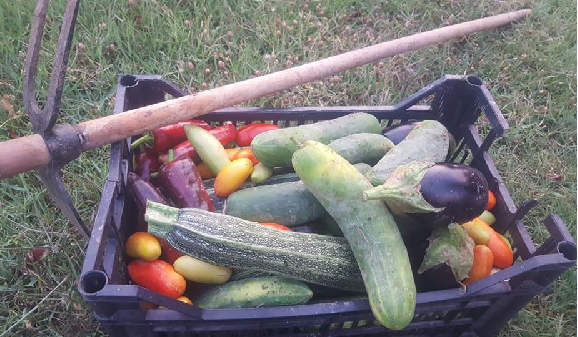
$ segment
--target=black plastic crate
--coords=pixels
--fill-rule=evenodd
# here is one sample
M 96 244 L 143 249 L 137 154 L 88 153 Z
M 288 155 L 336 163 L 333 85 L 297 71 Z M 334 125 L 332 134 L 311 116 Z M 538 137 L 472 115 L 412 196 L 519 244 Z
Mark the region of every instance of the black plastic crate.
M 470 285 L 466 292 L 456 289 L 418 293 L 414 320 L 403 331 L 390 331 L 378 324 L 371 313 L 367 298 L 339 299 L 329 302 L 292 306 L 239 309 L 202 309 L 179 302 L 130 283 L 128 279 L 123 244 L 134 231 L 134 207 L 125 193 L 126 176 L 131 169 L 130 139 L 112 145 L 109 172 L 93 227 L 79 284 L 79 290 L 102 326 L 113 336 L 376 336 L 493 336 L 535 296 L 543 291 L 566 270 L 576 265 L 576 244 L 559 216 L 551 215 L 542 222 L 551 235 L 542 246 L 535 248 L 522 219 L 534 203 L 529 202 L 517 209 L 487 151 L 494 140 L 507 132 L 508 126 L 487 88 L 479 77 L 447 75 L 394 106 L 309 107 L 281 109 L 261 108 L 228 108 L 201 117 L 216 125 L 230 120 L 236 124 L 263 121 L 270 121 L 285 126 L 335 118 L 354 112 L 367 112 L 376 116 L 385 126 L 410 120 L 436 119 L 443 123 L 456 138 L 458 150 L 451 160 L 468 164 L 483 172 L 498 202 L 492 212 L 496 218 L 495 229 L 510 236 L 515 258 L 514 265 Z M 115 114 L 165 100 L 167 95 L 178 97 L 186 94 L 159 76 L 137 76 L 127 75 L 120 78 L 117 90 Z M 170 310 L 148 309 L 151 303 L 164 306 Z

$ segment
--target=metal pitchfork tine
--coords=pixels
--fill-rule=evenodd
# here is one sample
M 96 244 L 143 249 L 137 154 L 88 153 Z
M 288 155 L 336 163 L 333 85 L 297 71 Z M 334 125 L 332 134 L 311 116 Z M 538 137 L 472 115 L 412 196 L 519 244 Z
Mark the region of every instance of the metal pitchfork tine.
M 80 139 L 74 139 L 74 133 L 66 132 L 71 126 L 64 124 L 55 125 L 59 112 L 68 60 L 80 0 L 69 0 L 64 15 L 50 79 L 46 104 L 41 110 L 36 99 L 35 85 L 42 39 L 48 8 L 49 0 L 38 0 L 35 10 L 25 65 L 25 74 L 23 86 L 23 95 L 24 103 L 35 133 L 42 135 L 50 152 L 51 162 L 48 166 L 38 169 L 38 173 L 43 183 L 54 201 L 72 223 L 79 234 L 88 239 L 90 232 L 81 219 L 63 183 L 60 168 L 80 155 Z

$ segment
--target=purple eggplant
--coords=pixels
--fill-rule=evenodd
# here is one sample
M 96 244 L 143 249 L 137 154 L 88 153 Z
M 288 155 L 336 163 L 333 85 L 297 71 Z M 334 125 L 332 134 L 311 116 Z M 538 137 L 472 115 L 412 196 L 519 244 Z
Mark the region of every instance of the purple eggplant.
M 214 211 L 214 206 L 207 191 L 204 187 L 202 179 L 193 161 L 189 158 L 181 158 L 170 162 L 162 166 L 157 177 L 158 182 L 166 196 L 179 208 L 189 207 L 194 208 L 198 208 L 210 211 Z
M 142 179 L 140 176 L 133 172 L 129 172 L 127 179 L 127 189 L 129 194 L 134 202 L 137 209 L 137 227 L 136 231 L 147 231 L 147 225 L 144 219 L 144 213 L 145 215 L 147 201 L 151 201 L 168 205 L 168 202 L 159 190 L 149 182 Z
M 382 199 L 395 211 L 402 212 L 414 219 L 432 227 L 445 226 L 453 222 L 461 222 L 470 220 L 478 216 L 485 210 L 488 200 L 488 184 L 483 174 L 476 169 L 465 165 L 453 163 L 440 163 L 412 162 L 412 163 L 398 167 L 384 184 L 364 192 L 364 199 Z
M 382 135 L 389 139 L 395 145 L 399 144 L 403 140 L 404 140 L 409 133 L 415 126 L 419 124 L 418 120 L 412 122 L 406 123 L 393 125 L 388 127 L 383 130 Z

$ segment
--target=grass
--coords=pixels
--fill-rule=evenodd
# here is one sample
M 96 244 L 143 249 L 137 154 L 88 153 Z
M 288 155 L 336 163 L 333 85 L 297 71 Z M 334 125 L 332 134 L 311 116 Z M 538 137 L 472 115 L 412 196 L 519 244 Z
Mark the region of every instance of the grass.
M 516 203 L 537 197 L 541 203 L 527 216 L 527 225 L 535 241 L 541 243 L 549 236 L 539 221 L 551 213 L 559 213 L 575 237 L 576 229 L 576 3 L 568 0 L 528 0 L 501 2 L 485 0 L 474 2 L 448 1 L 425 2 L 416 0 L 402 1 L 252 1 L 84 0 L 81 5 L 66 81 L 59 122 L 74 123 L 110 114 L 114 103 L 114 90 L 119 73 L 159 74 L 191 93 L 289 67 L 352 49 L 438 27 L 522 8 L 533 8 L 533 17 L 513 26 L 418 50 L 258 100 L 250 105 L 285 107 L 309 105 L 365 105 L 394 103 L 445 74 L 479 74 L 485 81 L 512 128 L 507 138 L 499 140 L 490 151 Z M 75 289 L 87 244 L 70 230 L 67 221 L 50 200 L 34 172 L 0 181 L 0 313 L 0 336 L 99 336 L 103 334 Z M 22 105 L 23 64 L 34 5 L 32 0 L 0 3 L 0 100 L 0 140 L 31 133 L 31 126 Z M 576 268 L 564 274 L 547 293 L 537 298 L 503 329 L 501 336 L 570 336 L 576 332 Z M 107 171 L 107 147 L 82 155 L 63 170 L 64 179 L 73 200 L 85 222 L 92 223 Z M 37 89 L 40 103 L 44 100 L 61 15 L 66 1 L 52 1 L 43 44 Z M 30 249 L 37 246 L 47 247 L 49 255 L 30 266 L 26 266 L 26 256 Z

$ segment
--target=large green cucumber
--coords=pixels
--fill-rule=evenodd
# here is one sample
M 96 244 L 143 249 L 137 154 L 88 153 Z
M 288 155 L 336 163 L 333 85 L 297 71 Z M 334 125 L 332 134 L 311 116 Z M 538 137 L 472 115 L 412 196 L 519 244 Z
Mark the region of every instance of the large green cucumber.
M 253 153 L 260 162 L 269 167 L 286 167 L 291 166 L 291 156 L 297 147 L 291 138 L 303 142 L 307 140 L 315 140 L 327 144 L 333 140 L 349 135 L 361 133 L 368 133 L 381 134 L 381 129 L 380 122 L 373 115 L 365 113 L 354 113 L 339 118 L 315 123 L 269 131 L 257 135 L 252 141 L 251 146 Z
M 444 161 L 448 153 L 450 141 L 450 134 L 443 124 L 434 120 L 427 120 L 420 123 L 411 130 L 404 140 L 403 140 L 390 151 L 385 154 L 373 168 L 365 175 L 374 186 L 382 185 L 398 166 L 408 164 L 414 161 L 437 162 Z
M 237 281 L 229 282 L 212 289 L 204 293 L 195 303 L 202 308 L 249 308 L 273 306 L 294 305 L 306 303 L 313 295 L 312 291 L 307 285 L 300 281 L 290 279 L 276 276 L 266 276 L 262 277 L 249 278 Z
M 232 193 L 225 202 L 223 213 L 243 219 L 258 222 L 272 222 L 282 224 L 286 226 L 294 226 L 318 219 L 326 214 L 325 208 L 320 204 L 312 193 L 307 188 L 303 182 L 299 181 L 290 182 L 246 188 Z M 371 167 L 366 164 L 358 163 L 354 167 L 363 173 L 367 172 Z
M 163 238 L 174 248 L 186 254 L 208 263 L 234 268 L 257 270 L 334 288 L 364 292 L 364 287 L 360 271 L 347 241 L 343 238 L 314 234 L 279 230 L 227 215 L 193 208 L 178 209 L 149 201 L 145 215 L 149 232 L 155 236 Z
M 351 164 L 364 163 L 371 165 L 375 165 L 386 153 L 394 147 L 394 144 L 388 139 L 380 134 L 364 133 L 360 133 L 347 136 L 332 141 L 327 145 L 334 150 Z
M 412 320 L 416 302 L 416 289 L 407 251 L 393 217 L 382 201 L 372 200 L 365 201 L 361 199 L 362 192 L 372 187 L 371 183 L 353 166 L 326 145 L 313 141 L 308 141 L 294 153 L 292 160 L 295 171 L 308 188 L 336 221 L 350 245 L 361 271 L 372 311 L 377 320 L 389 329 L 403 329 Z

